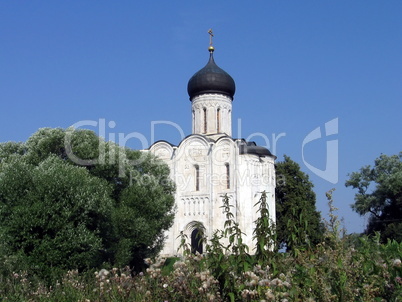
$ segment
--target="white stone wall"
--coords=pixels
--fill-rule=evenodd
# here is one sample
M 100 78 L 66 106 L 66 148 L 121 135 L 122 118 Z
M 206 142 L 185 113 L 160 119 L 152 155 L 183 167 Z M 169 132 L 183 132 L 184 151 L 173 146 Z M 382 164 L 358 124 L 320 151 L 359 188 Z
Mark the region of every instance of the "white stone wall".
M 239 155 L 238 168 L 238 173 L 236 178 L 237 184 L 238 211 L 238 215 L 240 227 L 246 234 L 244 241 L 249 247 L 251 253 L 255 246 L 255 242 L 252 241 L 254 227 L 255 227 L 254 223 L 259 216 L 258 209 L 255 205 L 260 198 L 263 191 L 267 193 L 268 204 L 271 218 L 274 223 L 276 220 L 275 213 L 275 182 L 274 157 L 260 157 L 253 155 L 243 154 L 245 155 Z
M 225 135 L 213 142 L 207 140 L 206 136 L 198 135 L 191 135 L 182 141 L 178 147 L 173 147 L 166 142 L 158 142 L 151 146 L 150 151 L 165 161 L 171 169 L 171 177 L 177 185 L 177 190 L 175 195 L 176 205 L 176 215 L 174 225 L 166 234 L 167 238 L 165 246 L 162 252 L 163 255 L 176 255 L 181 240 L 176 239 L 191 221 L 201 222 L 206 227 L 206 235 L 210 238 L 215 230 L 223 229 L 225 218 L 221 208 L 223 195 L 227 193 L 233 206 L 233 213 L 245 235 L 244 242 L 249 245 L 251 254 L 254 248 L 254 242 L 252 242 L 254 223 L 258 216 L 257 209 L 255 205 L 264 189 L 267 193 L 269 206 L 273 221 L 275 221 L 275 182 L 274 157 L 260 157 L 248 154 L 239 154 L 238 142 Z M 196 180 L 195 165 L 198 165 L 200 173 L 199 190 L 196 190 Z M 229 165 L 230 179 L 229 188 L 227 184 L 227 173 L 226 164 Z M 187 231 L 188 238 L 192 235 Z
M 205 135 L 219 133 L 223 133 L 229 136 L 232 136 L 231 125 L 232 98 L 219 94 L 204 94 L 194 97 L 192 100 L 192 113 L 193 119 L 192 124 L 193 134 L 200 134 Z M 204 109 L 206 112 L 206 128 L 205 125 L 205 116 Z

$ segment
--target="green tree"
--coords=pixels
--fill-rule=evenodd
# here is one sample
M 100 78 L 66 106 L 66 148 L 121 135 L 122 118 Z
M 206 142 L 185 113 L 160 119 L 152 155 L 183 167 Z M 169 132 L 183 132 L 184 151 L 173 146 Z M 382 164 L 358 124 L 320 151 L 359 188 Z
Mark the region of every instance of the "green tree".
M 61 270 L 70 268 L 84 269 L 102 264 L 102 251 L 104 247 L 102 235 L 107 228 L 112 205 L 111 194 L 111 187 L 103 180 L 91 176 L 86 169 L 72 166 L 54 156 L 50 156 L 37 166 L 33 166 L 22 161 L 14 160 L 3 165 L 0 174 L 0 212 L 0 229 L 2 240 L 9 255 L 18 255 L 18 261 L 43 276 L 51 276 L 50 270 Z
M 359 190 L 355 195 L 355 202 L 352 206 L 352 209 L 361 215 L 370 214 L 369 222 L 365 231 L 368 235 L 377 232 L 381 232 L 381 239 L 384 243 L 388 238 L 402 242 L 402 151 L 398 155 L 387 156 L 383 154 L 375 160 L 374 167 L 368 165 L 361 168 L 359 172 L 354 172 L 349 175 L 349 180 L 347 180 L 345 186 Z
M 39 130 L 24 143 L 0 143 L 0 238 L 3 244 L 1 251 L 8 256 L 17 256 L 19 265 L 36 269 L 46 276 L 57 270 L 95 267 L 106 261 L 119 266 L 129 265 L 135 269 L 141 269 L 144 258 L 155 256 L 163 246 L 164 232 L 173 224 L 174 185 L 170 180 L 168 167 L 152 155 L 124 148 L 110 142 L 105 142 L 92 131 L 84 130 L 43 128 Z
M 316 244 L 322 241 L 323 237 L 324 229 L 321 219 L 320 214 L 316 209 L 316 196 L 313 190 L 313 184 L 309 179 L 308 175 L 301 171 L 298 164 L 285 155 L 283 162 L 276 163 L 276 171 L 277 185 L 275 190 L 276 202 L 276 215 L 277 247 L 282 248 L 286 247 L 288 251 L 305 247 L 312 244 Z

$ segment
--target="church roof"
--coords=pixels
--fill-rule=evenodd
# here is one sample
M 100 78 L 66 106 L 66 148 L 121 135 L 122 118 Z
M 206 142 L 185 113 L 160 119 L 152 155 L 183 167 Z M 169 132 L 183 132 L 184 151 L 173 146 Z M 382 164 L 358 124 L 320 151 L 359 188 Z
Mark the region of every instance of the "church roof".
M 209 48 L 210 56 L 209 60 L 205 67 L 204 67 L 193 75 L 190 79 L 188 83 L 187 90 L 191 101 L 195 96 L 207 93 L 214 93 L 223 94 L 229 96 L 232 100 L 235 93 L 235 83 L 233 79 L 229 74 L 219 67 L 216 64 L 213 57 L 214 47 L 210 46 Z
M 251 154 L 256 155 L 260 157 L 267 156 L 276 158 L 267 148 L 260 146 L 259 146 L 254 142 L 247 142 L 245 145 L 244 143 L 239 145 L 240 150 L 240 154 Z
M 261 146 L 258 146 L 255 142 L 251 141 L 247 141 L 244 139 L 236 139 L 226 135 L 223 135 L 216 139 L 211 138 L 207 135 L 195 134 L 191 134 L 187 136 L 176 146 L 164 140 L 160 140 L 152 144 L 147 150 L 152 149 L 155 145 L 160 144 L 166 144 L 173 148 L 180 148 L 184 142 L 185 142 L 189 139 L 195 139 L 193 138 L 199 139 L 205 142 L 205 144 L 212 143 L 214 144 L 223 139 L 228 139 L 236 143 L 239 150 L 239 155 L 247 155 L 245 154 L 255 155 L 259 157 L 273 157 L 275 160 L 277 157 L 271 153 L 269 149 Z

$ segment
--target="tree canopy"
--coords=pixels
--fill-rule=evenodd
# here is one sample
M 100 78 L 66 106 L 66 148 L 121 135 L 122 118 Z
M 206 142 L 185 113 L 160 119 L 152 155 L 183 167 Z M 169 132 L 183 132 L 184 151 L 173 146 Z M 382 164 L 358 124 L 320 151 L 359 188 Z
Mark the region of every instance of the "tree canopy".
M 85 130 L 43 128 L 39 130 L 24 143 L 0 143 L 0 239 L 3 245 L 0 250 L 1 256 L 13 258 L 18 265 L 33 268 L 47 276 L 57 269 L 85 269 L 98 266 L 106 262 L 122 267 L 128 265 L 138 269 L 142 268 L 144 258 L 156 255 L 163 246 L 164 232 L 172 225 L 174 217 L 173 210 L 175 185 L 170 181 L 168 166 L 150 154 L 121 147 L 111 142 L 106 142 L 97 136 L 93 131 Z
M 313 185 L 309 178 L 309 176 L 300 170 L 300 166 L 289 157 L 285 155 L 283 162 L 276 162 L 276 171 L 277 185 L 275 190 L 276 204 L 276 220 L 277 242 L 278 248 L 287 248 L 287 250 L 304 247 L 310 244 L 316 244 L 322 241 L 324 230 L 321 220 L 320 214 L 316 209 L 316 196 L 313 190 Z
M 352 207 L 358 214 L 363 215 L 369 214 L 369 221 L 365 231 L 368 235 L 377 232 L 381 232 L 381 240 L 394 239 L 402 243 L 402 151 L 398 155 L 387 156 L 383 154 L 375 160 L 373 168 L 369 165 L 361 168 L 359 172 L 354 172 L 349 175 L 350 176 L 345 185 L 358 190 L 355 196 L 355 202 Z

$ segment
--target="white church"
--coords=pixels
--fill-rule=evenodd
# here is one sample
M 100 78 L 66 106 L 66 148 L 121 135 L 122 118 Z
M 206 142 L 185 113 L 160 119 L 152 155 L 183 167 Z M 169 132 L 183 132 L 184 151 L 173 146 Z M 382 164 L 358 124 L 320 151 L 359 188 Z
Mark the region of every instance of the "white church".
M 232 104 L 235 92 L 235 82 L 229 74 L 216 65 L 213 55 L 215 50 L 210 40 L 208 64 L 190 78 L 187 88 L 191 103 L 192 133 L 185 138 L 176 146 L 164 141 L 155 142 L 148 150 L 167 163 L 170 169 L 170 175 L 177 187 L 175 195 L 176 211 L 174 224 L 166 234 L 166 240 L 161 255 L 177 255 L 180 244 L 179 234 L 182 230 L 192 241 L 192 249 L 202 253 L 203 247 L 194 244 L 198 230 L 189 230 L 188 225 L 196 221 L 204 226 L 207 239 L 212 237 L 215 230 L 224 228 L 225 217 L 222 210 L 222 196 L 228 194 L 233 213 L 241 229 L 245 233 L 243 237 L 244 243 L 248 245 L 251 254 L 255 246 L 253 239 L 254 221 L 258 218 L 257 207 L 254 206 L 261 197 L 261 192 L 265 190 L 267 194 L 270 216 L 275 223 L 275 171 L 274 162 L 276 158 L 269 150 L 240 138 L 232 138 Z

